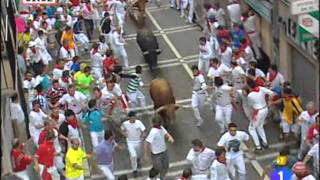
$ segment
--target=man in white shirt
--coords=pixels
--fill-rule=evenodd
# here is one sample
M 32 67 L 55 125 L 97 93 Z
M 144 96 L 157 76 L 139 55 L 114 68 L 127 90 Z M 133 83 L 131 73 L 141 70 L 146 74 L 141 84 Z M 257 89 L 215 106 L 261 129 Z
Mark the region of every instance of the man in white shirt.
M 312 147 L 307 154 L 303 161 L 304 164 L 308 164 L 307 163 L 312 157 L 313 161 L 313 170 L 314 168 L 313 175 L 314 173 L 315 177 L 319 177 L 319 142 L 312 146 Z
M 34 41 L 30 41 L 29 43 L 29 47 L 26 51 L 26 62 L 28 66 L 31 65 L 35 64 L 40 63 L 41 59 L 40 51 L 39 50 L 36 45 L 38 44 Z
M 33 109 L 32 108 L 32 101 L 34 100 L 36 92 L 34 88 L 35 88 L 36 84 L 36 80 L 35 79 L 32 75 L 32 72 L 28 71 L 25 74 L 25 80 L 23 82 L 23 87 L 24 91 L 27 95 L 28 109 L 29 110 Z
M 278 73 L 278 68 L 276 64 L 273 64 L 269 67 L 266 79 L 268 83 L 269 87 L 269 89 L 272 89 L 276 87 L 282 87 L 282 86 L 285 81 L 284 77 L 283 76 L 279 71 Z
M 129 66 L 127 53 L 124 46 L 125 45 L 125 41 L 122 36 L 121 34 L 121 30 L 120 28 L 116 28 L 111 35 L 111 46 L 117 56 L 122 60 L 125 67 L 127 68 Z
M 215 120 L 219 126 L 220 128 L 220 134 L 224 133 L 227 128 L 228 124 L 231 123 L 232 110 L 233 110 L 232 102 L 234 97 L 234 88 L 226 84 L 221 77 L 215 77 L 214 79 L 215 89 L 215 93 L 214 91 L 216 103 L 215 114 Z
M 224 64 L 219 62 L 219 60 L 215 58 L 211 59 L 210 60 L 210 66 L 209 71 L 207 75 L 210 79 L 214 80 L 215 77 L 220 77 L 225 81 L 227 81 L 229 75 L 232 70 L 232 69 L 228 67 Z
M 256 56 L 256 59 L 261 59 L 261 52 L 260 54 L 261 42 L 260 36 L 257 26 L 258 28 L 257 24 L 256 15 L 251 11 L 249 11 L 242 14 L 242 20 L 244 28 L 249 38 Z
M 188 22 L 191 24 L 193 24 L 193 20 L 195 9 L 195 0 L 188 0 L 189 7 L 188 18 Z
M 221 43 L 220 46 L 220 57 L 221 63 L 227 66 L 228 67 L 232 67 L 230 66 L 232 59 L 232 57 L 233 53 L 232 48 L 224 43 Z
M 11 98 L 10 111 L 11 118 L 13 126 L 14 134 L 18 139 L 22 141 L 26 141 L 27 140 L 26 135 L 25 120 L 25 116 L 21 106 L 19 100 L 18 94 L 15 93 Z
M 226 155 L 226 151 L 224 147 L 217 147 L 215 150 L 215 154 L 216 158 L 210 167 L 210 180 L 231 180 L 229 176 L 228 166 L 227 161 Z
M 115 9 L 115 13 L 117 18 L 118 24 L 121 30 L 120 29 L 120 34 L 123 34 L 124 30 L 124 26 L 126 13 L 126 6 L 127 6 L 125 1 L 123 0 L 116 0 L 114 3 Z
M 204 103 L 206 96 L 206 91 L 207 85 L 206 85 L 204 77 L 202 73 L 201 73 L 196 65 L 193 65 L 191 68 L 194 77 L 193 80 L 192 94 L 191 103 L 192 108 L 194 113 L 194 117 L 196 118 L 197 122 L 197 126 L 201 126 L 203 122 L 203 120 L 200 114 L 200 109 L 202 109 L 204 105 Z
M 306 165 L 303 164 L 303 162 L 299 162 L 301 161 L 297 162 L 293 165 L 292 170 L 294 174 L 291 176 L 290 180 L 316 180 L 316 178 L 310 174 L 308 169 L 307 169 Z
M 209 60 L 212 54 L 212 51 L 209 40 L 208 42 L 205 37 L 200 37 L 199 40 L 199 56 L 198 67 L 203 73 L 207 73 L 209 68 Z
M 141 121 L 136 119 L 136 113 L 132 111 L 131 110 L 128 114 L 129 120 L 126 121 L 122 123 L 121 128 L 123 135 L 126 137 L 128 149 L 130 154 L 131 166 L 133 170 L 133 174 L 135 178 L 138 174 L 138 168 L 141 168 L 141 158 L 140 160 L 141 154 L 142 144 L 142 140 L 144 136 L 145 127 Z
M 59 52 L 59 58 L 65 61 L 71 60 L 73 58 L 72 54 L 68 49 L 68 43 L 65 39 L 65 41 L 63 41 L 63 45 L 60 47 Z
M 98 80 L 98 79 L 102 78 L 103 70 L 103 58 L 104 60 L 103 54 L 100 53 L 99 48 L 99 44 L 97 43 L 93 43 L 92 48 L 92 50 L 90 52 L 91 65 L 89 66 L 92 68 L 91 73 L 93 74 L 94 78 Z
M 246 75 L 248 75 L 248 70 L 250 69 L 254 69 L 256 74 L 256 77 L 260 77 L 264 79 L 266 78 L 265 74 L 261 69 L 257 68 L 257 62 L 255 61 L 249 61 L 249 68 L 247 70 Z
M 239 3 L 238 0 L 232 0 L 232 2 L 228 5 L 227 6 L 227 10 L 230 20 L 230 27 L 234 27 L 234 24 L 241 24 L 241 8 Z
M 146 160 L 147 158 L 147 153 L 150 146 L 151 153 L 151 157 L 153 166 L 153 168 L 160 170 L 160 179 L 164 179 L 167 172 L 169 168 L 169 158 L 166 145 L 165 138 L 166 140 L 167 138 L 170 143 L 174 143 L 174 139 L 173 138 L 166 130 L 161 124 L 162 124 L 161 117 L 157 115 L 153 118 L 153 126 L 150 131 L 146 139 L 145 138 L 144 149 L 144 156 Z
M 215 11 L 215 19 L 216 19 L 218 24 L 222 26 L 226 26 L 226 17 L 225 17 L 226 15 L 224 9 L 220 7 L 220 3 L 218 2 L 216 3 L 214 3 L 213 8 Z
M 306 153 L 309 148 L 308 144 L 306 140 L 307 133 L 309 128 L 315 123 L 316 119 L 316 117 L 320 114 L 318 113 L 316 108 L 314 102 L 311 101 L 306 104 L 306 111 L 303 111 L 300 115 L 298 119 L 297 124 L 300 125 L 301 130 L 300 133 L 300 142 L 301 140 L 300 149 L 298 155 L 298 159 L 302 159 Z
M 246 75 L 244 71 L 243 70 L 236 61 L 231 61 L 231 70 L 232 68 L 231 77 L 231 81 L 233 85 L 233 87 L 237 90 L 242 89 L 244 87 L 245 83 L 245 77 Z
M 36 46 L 39 50 L 40 55 L 41 59 L 45 65 L 49 65 L 48 64 L 51 60 L 52 62 L 52 58 L 47 49 L 47 37 L 42 30 L 39 30 L 38 32 L 38 36 L 35 40 Z
M 220 50 L 220 46 L 216 36 L 215 36 L 211 33 L 210 37 L 210 41 L 209 41 L 211 48 L 211 57 L 209 58 L 217 58 L 219 57 L 221 53 Z
M 190 149 L 186 157 L 186 160 L 193 165 L 194 173 L 195 174 L 201 175 L 205 175 L 208 174 L 210 166 L 215 158 L 215 153 L 212 149 L 205 147 L 201 140 L 199 139 L 193 139 L 191 143 L 193 147 Z
M 269 100 L 271 100 L 274 95 L 274 92 L 266 88 L 256 86 L 255 80 L 247 79 L 247 85 L 249 86 L 250 92 L 248 95 L 248 103 L 250 107 L 252 110 L 252 117 L 251 121 L 249 125 L 249 132 L 252 137 L 257 150 L 262 150 L 262 145 L 264 148 L 268 148 L 268 146 L 267 139 L 265 134 L 264 127 L 263 128 L 268 112 L 268 105 L 266 99 L 266 95 L 269 95 Z M 262 140 L 262 144 L 260 143 L 258 135 Z
M 249 136 L 246 132 L 237 130 L 237 125 L 234 123 L 230 123 L 228 126 L 228 132 L 222 135 L 222 136 L 219 141 L 218 140 L 217 146 L 223 147 L 225 148 L 227 152 L 226 157 L 227 155 L 227 164 L 229 164 L 228 169 L 229 167 L 229 171 L 233 177 L 234 179 L 235 175 L 235 168 L 236 166 L 239 177 L 238 180 L 246 180 L 246 170 L 244 158 L 244 154 L 240 147 L 241 142 L 245 141 L 249 141 Z
M 83 111 L 82 110 L 86 105 L 87 97 L 83 94 L 80 92 L 75 90 L 75 86 L 73 85 L 69 85 L 68 88 L 68 93 L 62 96 L 59 100 L 54 106 L 55 107 L 59 106 L 60 105 L 65 105 L 65 109 L 69 109 L 73 111 L 75 114 L 78 120 L 81 120 L 82 118 Z
M 31 112 L 29 114 L 29 131 L 34 144 L 38 147 L 39 136 L 44 127 L 44 124 L 45 118 L 49 117 L 41 110 L 39 101 L 36 100 L 32 102 L 33 108 Z

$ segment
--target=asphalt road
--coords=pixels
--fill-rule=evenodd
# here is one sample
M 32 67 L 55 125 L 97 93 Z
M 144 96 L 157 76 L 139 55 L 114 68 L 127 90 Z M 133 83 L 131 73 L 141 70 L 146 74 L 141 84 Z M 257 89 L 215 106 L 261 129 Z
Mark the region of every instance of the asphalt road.
M 190 66 L 198 62 L 198 39 L 202 34 L 197 26 L 188 24 L 181 18 L 179 13 L 165 4 L 159 9 L 152 4 L 149 4 L 146 22 L 146 26 L 154 31 L 158 39 L 160 46 L 163 50 L 159 57 L 159 64 L 160 70 L 155 74 L 151 74 L 146 65 L 135 39 L 136 28 L 130 19 L 128 19 L 125 29 L 127 43 L 126 48 L 128 54 L 131 71 L 138 64 L 142 65 L 144 70 L 142 77 L 143 81 L 147 83 L 155 77 L 161 77 L 168 80 L 173 88 L 174 94 L 178 103 L 187 106 L 183 109 L 177 110 L 177 121 L 169 130 L 175 139 L 175 144 L 168 144 L 170 159 L 170 168 L 168 175 L 168 179 L 175 179 L 181 175 L 184 168 L 188 166 L 185 160 L 186 154 L 191 147 L 190 143 L 193 138 L 200 138 L 208 147 L 215 148 L 216 144 L 220 137 L 219 130 L 214 120 L 214 112 L 210 109 L 208 104 L 202 111 L 202 115 L 205 120 L 204 124 L 200 128 L 196 127 L 192 109 L 190 107 L 191 99 L 191 88 L 192 76 Z M 289 144 L 294 153 L 297 148 L 293 140 L 286 142 L 279 142 L 278 138 L 280 132 L 279 125 L 273 122 L 268 122 L 265 127 L 268 140 L 270 145 L 269 149 L 257 154 L 255 160 L 246 159 L 247 180 L 255 180 L 259 179 L 263 169 L 275 158 L 279 149 L 285 145 Z M 129 178 L 132 178 L 129 155 L 127 149 L 115 152 L 114 164 L 116 175 L 127 174 Z M 244 116 L 242 110 L 240 109 L 233 112 L 232 120 L 238 124 L 240 130 L 247 131 L 248 121 Z M 137 179 L 142 179 L 146 177 L 151 165 L 150 161 L 143 161 L 143 167 Z M 143 89 L 148 107 L 141 111 L 147 111 L 152 108 L 152 102 L 147 89 Z M 148 131 L 150 128 L 150 116 L 144 116 L 139 118 L 146 126 Z M 106 179 L 98 172 L 91 172 L 91 179 Z M 88 135 L 85 131 L 85 140 L 88 140 Z M 122 85 L 123 90 L 125 88 L 126 80 Z M 245 150 L 249 145 L 244 145 Z M 119 143 L 125 144 L 123 140 Z M 86 149 L 90 150 L 89 145 Z

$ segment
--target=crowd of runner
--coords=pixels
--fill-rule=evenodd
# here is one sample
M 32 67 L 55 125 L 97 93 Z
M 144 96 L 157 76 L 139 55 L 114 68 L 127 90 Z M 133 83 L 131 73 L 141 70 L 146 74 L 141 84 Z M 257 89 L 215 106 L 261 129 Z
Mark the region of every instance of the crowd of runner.
M 92 159 L 107 179 L 126 179 L 126 176 L 115 177 L 113 156 L 115 149 L 128 148 L 133 177 L 137 177 L 144 159 L 150 154 L 153 167 L 145 179 L 166 179 L 166 174 L 169 168 L 169 159 L 166 142 L 174 143 L 175 140 L 162 125 L 161 118 L 155 115 L 152 128 L 148 130 L 135 112 L 129 108 L 146 107 L 145 97 L 140 88 L 149 85 L 141 78 L 142 68 L 139 64 L 134 69 L 135 73 L 126 73 L 130 68 L 125 46 L 126 44 L 124 36 L 127 13 L 127 2 L 123 0 L 63 0 L 56 6 L 42 6 L 32 7 L 16 16 L 16 22 L 18 34 L 18 69 L 24 80 L 22 84 L 27 101 L 29 120 L 28 127 L 31 139 L 29 140 L 21 134 L 25 129 L 25 119 L 18 96 L 12 96 L 11 113 L 16 137 L 12 143 L 12 161 L 14 174 L 24 180 L 35 179 L 28 175 L 27 168 L 32 165 L 37 175 L 45 180 L 56 180 L 62 177 L 71 180 L 82 180 L 89 169 L 85 165 L 85 159 Z M 204 121 L 200 113 L 207 100 L 215 114 L 213 119 L 220 129 L 221 138 L 218 140 L 216 149 L 207 148 L 199 138 L 191 141 L 192 146 L 185 159 L 191 164 L 190 169 L 182 170 L 180 179 L 201 179 L 224 180 L 237 178 L 246 180 L 245 154 L 240 147 L 242 143 L 253 140 L 253 154 L 262 152 L 269 147 L 264 124 L 275 120 L 280 126 L 282 131 L 280 139 L 286 141 L 292 136 L 301 144 L 297 157 L 290 154 L 288 146 L 282 149 L 276 159 L 264 173 L 268 174 L 273 169 L 286 167 L 294 172 L 292 179 L 312 180 L 319 178 L 319 112 L 314 102 L 304 102 L 283 77 L 274 63 L 265 72 L 257 66 L 262 59 L 261 42 L 255 14 L 252 10 L 242 12 L 240 4 L 237 0 L 229 0 L 226 7 L 222 7 L 217 3 L 202 3 L 200 12 L 196 7 L 199 2 L 195 0 L 170 0 L 170 7 L 178 10 L 187 23 L 200 25 L 203 35 L 199 39 L 199 64 L 191 67 L 194 77 L 192 91 L 192 108 L 196 122 L 194 128 L 201 126 Z M 237 124 L 231 121 L 232 111 L 237 107 L 242 109 L 250 123 L 247 131 L 237 130 Z M 83 129 L 89 129 L 93 152 L 85 152 L 83 138 Z M 34 155 L 26 153 L 25 144 L 28 140 L 36 147 Z M 116 143 L 119 138 L 126 138 L 127 147 Z M 120 86 L 123 77 L 130 79 L 127 87 Z M 89 54 L 89 60 L 87 64 L 82 57 Z M 313 162 L 310 169 L 308 162 L 311 158 Z M 161 1 L 156 1 L 161 8 Z

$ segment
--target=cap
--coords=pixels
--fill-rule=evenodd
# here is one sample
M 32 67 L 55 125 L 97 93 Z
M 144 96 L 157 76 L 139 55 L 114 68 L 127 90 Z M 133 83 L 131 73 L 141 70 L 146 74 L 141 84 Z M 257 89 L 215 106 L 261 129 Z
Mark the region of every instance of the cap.
M 287 163 L 287 156 L 285 156 L 279 155 L 278 157 L 277 155 L 276 162 L 278 166 L 285 166 Z
M 128 114 L 128 117 L 132 117 L 136 116 L 136 112 L 132 111 L 131 110 Z

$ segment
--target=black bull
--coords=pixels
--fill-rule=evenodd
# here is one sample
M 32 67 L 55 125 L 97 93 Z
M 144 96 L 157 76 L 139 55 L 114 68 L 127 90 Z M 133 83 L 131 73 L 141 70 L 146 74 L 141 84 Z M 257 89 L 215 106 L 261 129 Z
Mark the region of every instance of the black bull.
M 145 60 L 149 67 L 152 72 L 153 70 L 153 69 L 157 67 L 157 62 L 158 60 L 157 55 L 161 53 L 161 48 L 160 50 L 159 45 L 156 37 L 152 31 L 145 28 L 144 28 L 137 31 L 137 42 L 143 54 Z

